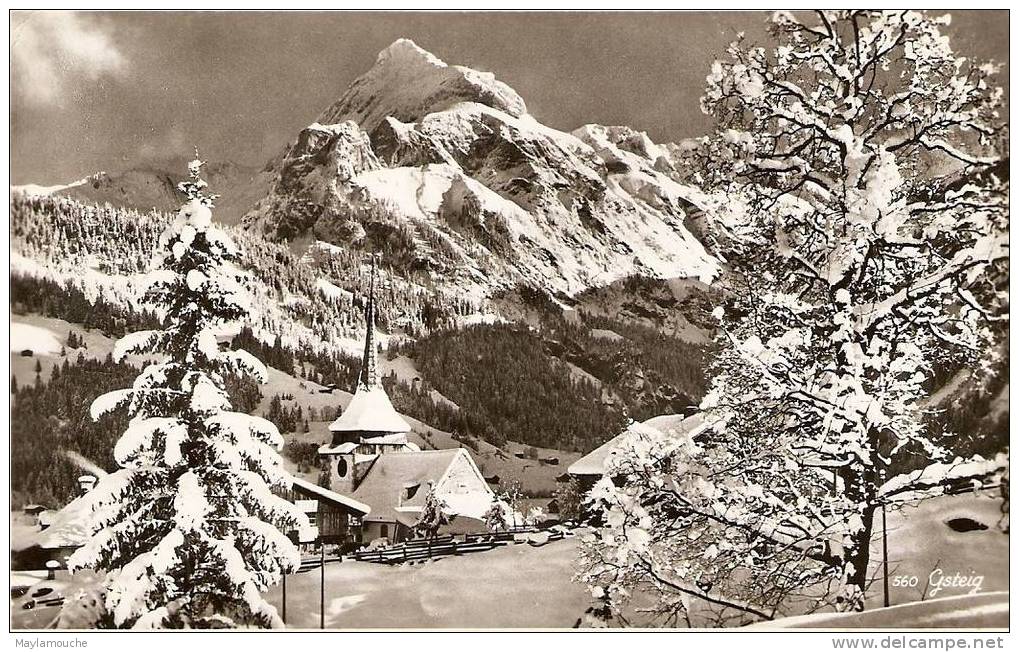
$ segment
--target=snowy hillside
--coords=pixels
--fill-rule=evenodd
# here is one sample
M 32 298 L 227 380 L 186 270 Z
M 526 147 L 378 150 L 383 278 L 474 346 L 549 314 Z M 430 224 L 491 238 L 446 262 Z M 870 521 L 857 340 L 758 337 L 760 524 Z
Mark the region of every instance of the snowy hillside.
M 629 128 L 588 125 L 571 134 L 546 127 L 528 114 L 524 100 L 491 74 L 447 64 L 403 38 L 381 52 L 374 66 L 318 117 L 272 165 L 272 191 L 244 217 L 244 226 L 279 240 L 306 242 L 314 239 L 361 249 L 384 251 L 389 258 L 404 258 L 409 269 L 482 296 L 523 283 L 571 294 L 638 272 L 664 278 L 691 277 L 709 280 L 716 273 L 716 262 L 686 227 L 687 211 L 698 199 L 697 191 L 675 181 L 672 152 Z
M 74 287 L 93 305 L 98 301 L 136 313 L 146 308 L 137 302 L 138 288 L 146 275 L 153 245 L 172 216 L 159 212 L 142 213 L 129 209 L 89 205 L 63 197 L 30 196 L 17 191 L 11 198 L 11 274 L 16 278 L 45 279 L 61 287 Z M 302 345 L 357 355 L 364 326 L 360 312 L 370 269 L 362 256 L 318 246 L 299 258 L 283 246 L 234 228 L 228 229 L 243 251 L 252 308 L 251 328 L 267 343 L 277 339 L 293 349 Z M 432 328 L 454 325 L 455 313 L 467 314 L 475 309 L 454 298 L 410 284 L 380 269 L 387 290 L 386 301 L 379 309 L 380 326 L 388 332 L 410 335 L 424 330 L 425 314 Z
M 177 189 L 186 169 L 186 158 L 180 156 L 134 164 L 127 168 L 110 172 L 102 171 L 71 183 L 47 186 L 32 184 L 12 187 L 12 191 L 31 196 L 65 196 L 85 203 L 108 204 L 116 207 L 145 211 L 151 210 L 174 211 L 178 208 L 182 197 Z M 217 204 L 216 221 L 235 225 L 241 217 L 268 190 L 269 182 L 265 174 L 253 168 L 228 162 L 209 164 L 208 180 L 221 196 Z

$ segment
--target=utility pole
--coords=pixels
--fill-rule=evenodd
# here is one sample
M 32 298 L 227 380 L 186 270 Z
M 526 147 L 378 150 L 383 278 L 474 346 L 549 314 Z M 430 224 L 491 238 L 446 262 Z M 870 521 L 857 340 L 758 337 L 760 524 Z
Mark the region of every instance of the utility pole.
M 320 537 L 320 629 L 325 629 L 324 624 L 324 613 L 325 591 L 325 541 Z
M 883 579 L 884 607 L 890 607 L 888 560 L 888 542 L 886 516 L 886 509 L 885 504 L 881 504 L 882 520 L 882 535 Z
M 284 572 L 282 578 L 282 619 L 285 625 L 286 624 L 287 614 L 287 603 L 286 576 L 286 572 Z

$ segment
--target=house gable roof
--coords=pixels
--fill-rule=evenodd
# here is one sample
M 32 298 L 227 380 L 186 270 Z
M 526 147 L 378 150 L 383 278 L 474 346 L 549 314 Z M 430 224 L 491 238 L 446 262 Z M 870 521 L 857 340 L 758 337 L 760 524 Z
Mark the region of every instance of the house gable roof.
M 348 497 L 302 479 L 295 476 L 293 480 L 293 488 L 295 492 L 308 497 L 326 502 L 343 508 L 349 512 L 361 516 L 371 513 L 371 507 L 365 504 Z
M 41 547 L 48 548 L 77 547 L 87 542 L 91 535 L 92 515 L 93 511 L 91 497 L 86 494 L 76 498 L 54 514 L 52 521 L 47 528 L 38 533 L 38 542 Z
M 627 436 L 634 432 L 654 435 L 669 434 L 695 436 L 706 430 L 709 425 L 702 412 L 688 416 L 680 415 L 660 415 L 639 423 L 632 424 L 629 428 L 579 459 L 568 467 L 567 472 L 571 475 L 601 476 L 605 474 L 606 462 L 611 454 L 619 447 Z

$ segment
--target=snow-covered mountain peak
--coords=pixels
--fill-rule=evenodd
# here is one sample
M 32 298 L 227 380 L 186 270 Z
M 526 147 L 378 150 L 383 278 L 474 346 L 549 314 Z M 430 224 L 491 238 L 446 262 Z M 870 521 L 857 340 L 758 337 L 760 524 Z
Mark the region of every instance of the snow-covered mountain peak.
M 433 54 L 422 48 L 409 38 L 400 38 L 378 53 L 375 66 L 382 66 L 391 64 L 398 65 L 414 60 L 421 60 L 435 67 L 447 67 L 446 63 Z
M 382 51 L 373 67 L 353 82 L 340 99 L 322 113 L 266 171 L 273 177 L 271 192 L 244 217 L 247 228 L 293 243 L 324 242 L 341 247 L 382 253 L 387 264 L 428 285 L 448 287 L 475 298 L 489 297 L 522 284 L 572 295 L 631 274 L 711 279 L 718 264 L 692 233 L 687 211 L 698 203 L 698 191 L 679 182 L 671 145 L 657 145 L 644 133 L 630 128 L 587 125 L 570 134 L 544 125 L 527 113 L 523 99 L 491 74 L 447 64 L 404 38 Z
M 463 102 L 480 103 L 518 117 L 528 112 L 523 99 L 509 86 L 497 80 L 492 73 L 447 64 L 409 39 L 401 38 L 380 52 L 373 67 L 354 81 L 342 97 L 324 111 L 317 121 L 323 124 L 333 124 L 349 120 L 357 122 L 363 130 L 370 133 L 387 117 L 392 117 L 402 122 L 413 122 L 430 113 L 443 110 Z

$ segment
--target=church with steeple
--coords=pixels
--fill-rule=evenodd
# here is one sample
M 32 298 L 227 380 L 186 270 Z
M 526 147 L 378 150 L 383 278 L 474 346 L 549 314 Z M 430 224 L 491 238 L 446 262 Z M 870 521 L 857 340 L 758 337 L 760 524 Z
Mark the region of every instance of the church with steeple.
M 374 293 L 375 269 L 373 264 L 368 299 L 365 307 L 366 333 L 361 367 L 352 398 L 346 408 L 329 427 L 332 439 L 330 443 L 320 447 L 319 453 L 330 472 L 330 488 L 343 493 L 352 493 L 358 486 L 377 456 L 389 452 L 421 450 L 417 445 L 407 442 L 411 427 L 395 410 L 381 382 L 375 331 L 375 302 Z
M 367 542 L 382 536 L 394 542 L 410 537 L 429 491 L 433 491 L 448 506 L 448 512 L 461 527 L 483 529 L 482 519 L 495 497 L 468 451 L 462 448 L 424 451 L 409 439 L 412 427 L 394 408 L 382 384 L 375 329 L 375 268 L 373 264 L 368 295 L 364 310 L 366 326 L 365 341 L 361 367 L 352 398 L 340 415 L 329 427 L 332 441 L 318 448 L 324 468 L 328 469 L 329 490 L 350 497 L 370 507 L 370 513 L 363 517 L 362 541 Z

